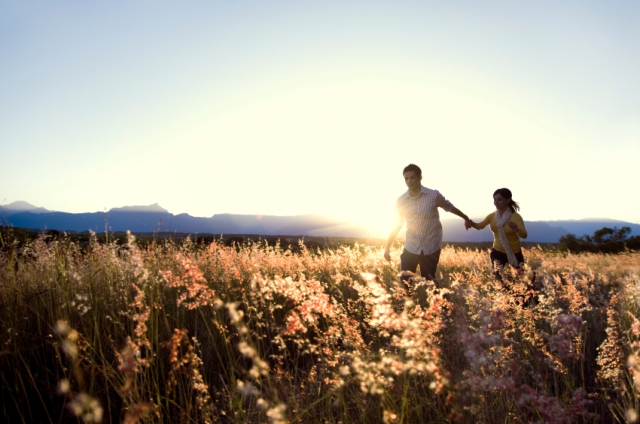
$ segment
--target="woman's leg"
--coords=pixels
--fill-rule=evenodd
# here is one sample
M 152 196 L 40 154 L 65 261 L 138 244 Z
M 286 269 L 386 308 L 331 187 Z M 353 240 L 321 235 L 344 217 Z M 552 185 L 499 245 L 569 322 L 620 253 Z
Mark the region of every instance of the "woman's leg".
M 530 281 L 526 281 L 527 285 L 527 292 L 525 296 L 525 300 L 523 304 L 526 307 L 535 304 L 537 300 L 537 290 L 535 282 L 536 278 L 535 271 Z M 520 277 L 524 276 L 524 270 L 523 266 L 526 262 L 521 251 L 515 254 L 517 260 L 519 264 L 518 270 Z M 523 283 L 526 279 L 522 279 Z
M 519 264 L 519 267 L 523 267 L 522 266 L 525 262 L 522 252 L 521 250 L 520 252 L 516 253 L 515 254 L 516 259 Z
M 502 270 L 507 263 L 508 265 L 508 259 L 507 254 L 496 250 L 492 249 L 490 253 L 490 256 L 494 273 L 494 277 L 502 282 Z

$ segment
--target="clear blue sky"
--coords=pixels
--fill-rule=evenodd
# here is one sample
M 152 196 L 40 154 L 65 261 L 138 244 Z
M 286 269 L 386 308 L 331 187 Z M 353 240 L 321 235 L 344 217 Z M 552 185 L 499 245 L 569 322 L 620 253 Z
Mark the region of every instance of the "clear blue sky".
M 606 217 L 640 223 L 640 197 L 637 192 L 640 143 L 640 2 L 537 1 L 429 2 L 157 2 L 4 1 L 0 11 L 0 203 L 23 200 L 49 209 L 76 212 L 157 202 L 171 212 L 205 216 L 221 213 L 296 215 L 306 213 L 334 215 L 386 228 L 397 197 L 406 190 L 401 173 L 405 165 L 413 161 L 424 169 L 423 185 L 437 189 L 468 215 L 483 216 L 493 210 L 491 194 L 497 187 L 510 187 L 527 220 Z

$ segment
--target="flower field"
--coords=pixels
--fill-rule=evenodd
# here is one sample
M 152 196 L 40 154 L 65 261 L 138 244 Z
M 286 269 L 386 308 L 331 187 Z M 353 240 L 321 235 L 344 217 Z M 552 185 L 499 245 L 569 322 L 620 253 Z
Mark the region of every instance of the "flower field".
M 322 250 L 253 243 L 227 247 L 223 243 L 163 242 L 140 247 L 131 236 L 128 244 L 90 242 L 84 246 L 64 238 L 56 240 L 43 237 L 19 246 L 6 242 L 0 253 L 0 317 L 1 421 L 6 423 L 59 422 L 190 423 L 513 423 L 636 422 L 639 409 L 640 361 L 640 253 L 570 255 L 534 248 L 524 251 L 528 264 L 523 275 L 509 274 L 501 282 L 494 279 L 487 251 L 446 248 L 442 251 L 437 287 L 416 277 L 410 288 L 399 285 L 399 247 L 392 251 L 392 263 L 384 261 L 381 249 L 359 245 Z

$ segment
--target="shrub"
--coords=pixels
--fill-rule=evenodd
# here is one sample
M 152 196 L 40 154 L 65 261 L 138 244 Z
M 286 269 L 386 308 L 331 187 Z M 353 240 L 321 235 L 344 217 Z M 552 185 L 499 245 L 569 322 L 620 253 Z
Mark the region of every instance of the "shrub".
M 614 228 L 603 227 L 602 229 L 595 231 L 593 237 L 585 235 L 578 238 L 574 234 L 570 234 L 560 237 L 559 242 L 563 248 L 573 253 L 587 252 L 600 253 L 609 253 L 613 254 L 622 252 L 627 249 L 632 250 L 640 250 L 640 236 L 628 237 L 631 232 L 630 227 Z
M 218 241 L 206 244 L 166 241 L 139 247 L 130 236 L 127 245 L 98 243 L 94 236 L 85 247 L 62 236 L 54 239 L 44 235 L 35 240 L 0 251 L 0 331 L 4 336 L 0 352 L 2 417 L 4 422 L 272 422 L 374 422 L 619 422 L 637 413 L 640 378 L 640 304 L 637 288 L 640 253 L 560 255 L 538 249 L 524 251 L 529 265 L 521 274 L 506 268 L 503 281 L 495 281 L 487 251 L 446 248 L 442 252 L 437 285 L 416 276 L 411 286 L 400 286 L 397 265 L 400 249 L 392 250 L 393 263 L 384 261 L 381 249 L 358 245 L 311 252 L 301 243 L 297 254 L 276 244 L 246 242 L 229 247 Z

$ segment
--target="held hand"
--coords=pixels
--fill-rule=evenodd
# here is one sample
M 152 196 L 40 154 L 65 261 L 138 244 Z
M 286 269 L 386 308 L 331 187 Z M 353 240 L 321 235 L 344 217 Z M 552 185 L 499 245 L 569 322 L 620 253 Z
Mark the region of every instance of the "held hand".
M 389 249 L 386 249 L 384 253 L 384 258 L 388 261 L 390 262 L 391 261 Z
M 469 228 L 473 228 L 475 223 L 472 220 L 468 219 L 464 222 L 465 228 L 467 231 Z
M 512 222 L 513 221 L 508 221 L 508 224 L 511 229 L 515 230 L 517 227 L 516 223 Z

